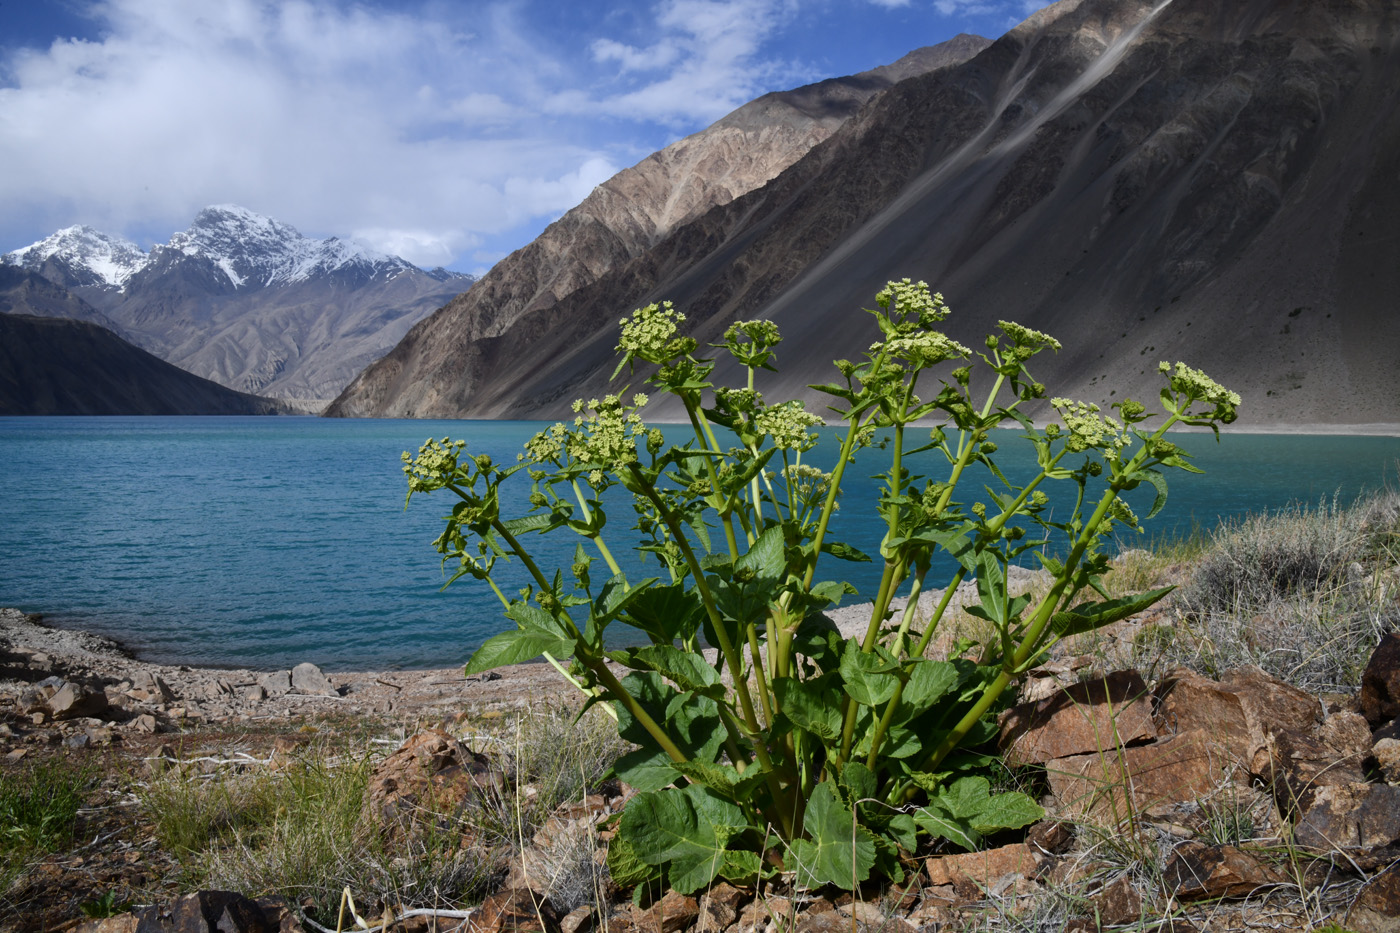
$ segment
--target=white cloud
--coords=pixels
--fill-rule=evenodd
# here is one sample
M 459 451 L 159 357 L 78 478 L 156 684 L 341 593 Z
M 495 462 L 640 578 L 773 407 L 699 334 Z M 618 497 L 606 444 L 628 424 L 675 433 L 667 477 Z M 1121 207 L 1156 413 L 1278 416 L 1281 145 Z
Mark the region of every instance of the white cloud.
M 906 7 L 910 5 L 911 0 L 868 0 L 874 5 L 890 9 Z
M 182 228 L 207 203 L 237 202 L 292 223 L 309 233 L 353 235 L 374 246 L 419 262 L 444 263 L 489 235 L 568 209 L 616 168 L 585 134 L 541 126 L 539 110 L 515 94 L 511 77 L 520 67 L 502 68 L 500 46 L 430 19 L 331 3 L 226 0 L 214 5 L 178 0 L 106 0 L 89 10 L 103 25 L 102 39 L 54 42 L 49 48 L 23 50 L 8 59 L 0 94 L 0 202 L 8 206 L 0 230 L 49 230 L 82 221 L 116 231 Z

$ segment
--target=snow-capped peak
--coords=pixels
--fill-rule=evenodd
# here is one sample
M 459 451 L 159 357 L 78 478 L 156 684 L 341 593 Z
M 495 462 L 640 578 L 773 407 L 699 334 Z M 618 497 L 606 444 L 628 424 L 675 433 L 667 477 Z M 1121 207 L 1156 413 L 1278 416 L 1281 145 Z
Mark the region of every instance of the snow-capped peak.
M 384 274 L 392 275 L 413 268 L 404 260 L 371 250 L 356 243 L 333 237 L 325 240 L 304 237 L 294 227 L 239 206 L 226 204 L 212 206 L 201 211 L 189 229 L 174 235 L 165 248 L 212 261 L 222 269 L 236 287 L 290 284 L 349 267 L 369 275 Z
M 55 259 L 67 267 L 67 276 L 73 285 L 97 285 L 119 288 L 147 263 L 148 257 L 136 244 L 122 237 L 104 233 L 86 225 L 75 225 L 60 230 L 40 241 L 0 257 L 0 261 L 37 272 L 48 260 Z

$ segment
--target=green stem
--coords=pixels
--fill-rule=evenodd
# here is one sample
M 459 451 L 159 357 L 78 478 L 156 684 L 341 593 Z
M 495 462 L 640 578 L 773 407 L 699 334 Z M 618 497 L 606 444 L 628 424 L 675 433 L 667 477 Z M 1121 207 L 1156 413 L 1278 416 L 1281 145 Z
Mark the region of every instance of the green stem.
M 621 573 L 620 567 L 603 541 L 601 534 L 586 535 L 596 546 L 614 576 Z M 576 480 L 571 480 L 571 484 L 585 521 L 591 523 L 592 519 L 592 513 L 583 494 Z

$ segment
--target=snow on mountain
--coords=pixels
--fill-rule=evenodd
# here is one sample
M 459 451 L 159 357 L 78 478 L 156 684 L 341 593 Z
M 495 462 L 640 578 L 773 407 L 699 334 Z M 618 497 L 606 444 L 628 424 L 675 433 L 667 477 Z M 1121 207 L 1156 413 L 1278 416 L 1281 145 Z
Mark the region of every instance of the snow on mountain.
M 42 273 L 66 287 L 87 286 L 121 291 L 140 270 L 163 259 L 165 265 L 182 257 L 203 259 L 219 269 L 236 289 L 296 284 L 319 276 L 348 270 L 363 279 L 390 278 L 415 268 L 404 260 L 337 237 L 322 240 L 306 237 L 289 225 L 236 205 L 215 205 L 202 210 L 188 229 L 174 234 L 167 244 L 154 246 L 149 254 L 127 239 L 84 226 L 67 227 L 34 244 L 0 256 L 0 262 Z
M 216 205 L 205 209 L 198 214 L 190 228 L 174 235 L 166 246 L 152 249 L 153 259 L 163 250 L 206 259 L 222 270 L 236 288 L 292 284 L 342 270 L 351 270 L 364 275 L 392 277 L 415 267 L 400 258 L 377 252 L 353 242 L 333 237 L 323 240 L 305 237 L 292 226 L 235 205 Z
M 145 265 L 148 257 L 136 244 L 122 237 L 104 233 L 86 225 L 75 225 L 63 229 L 27 247 L 0 256 L 0 262 L 21 267 L 34 272 L 43 272 L 46 264 L 63 266 L 67 281 L 57 283 L 65 286 L 88 285 L 121 288 L 129 278 Z

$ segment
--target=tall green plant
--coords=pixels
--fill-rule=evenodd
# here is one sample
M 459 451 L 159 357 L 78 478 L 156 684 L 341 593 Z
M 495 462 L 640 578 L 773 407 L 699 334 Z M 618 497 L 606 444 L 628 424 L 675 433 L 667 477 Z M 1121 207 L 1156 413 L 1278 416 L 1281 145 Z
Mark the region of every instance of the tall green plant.
M 693 437 L 676 445 L 642 421 L 645 394 L 576 402 L 573 425 L 557 424 L 530 439 L 515 465 L 500 466 L 457 441 L 430 439 L 405 465 L 410 494 L 446 489 L 458 497 L 436 546 L 446 563 L 491 585 L 515 626 L 484 643 L 467 665 L 467 674 L 539 657 L 573 659 L 568 676 L 595 701 L 612 705 L 623 737 L 639 746 L 617 764 L 617 775 L 641 791 L 625 811 L 609 853 L 614 877 L 625 884 L 660 879 L 686 893 L 720 878 L 751 880 L 779 860 L 806 884 L 852 887 L 874 874 L 901 880 L 902 862 L 926 835 L 971 850 L 989 833 L 1030 824 L 1042 811 L 1023 793 L 992 793 L 981 747 L 995 732 L 994 715 L 1015 680 L 1036 665 L 1055 642 L 1142 611 L 1168 590 L 1110 599 L 1098 581 L 1107 564 L 1101 545 L 1113 525 L 1139 526 L 1121 494 L 1146 482 L 1155 488 L 1154 516 L 1167 497 L 1162 467 L 1198 472 L 1165 433 L 1177 423 L 1214 427 L 1233 420 L 1240 398 L 1184 364 L 1162 364 L 1164 421 L 1149 433 L 1144 405 L 1129 400 L 1116 404 L 1121 422 L 1084 403 L 1052 398 L 1061 422 L 1039 430 L 1019 409 L 1046 392 L 1027 372 L 1028 360 L 1060 344 L 1045 334 L 1005 321 L 976 353 L 935 329 L 949 312 L 940 295 L 906 279 L 880 291 L 872 315 L 881 335 L 858 362 L 836 361 L 839 380 L 820 387 L 845 427 L 831 472 L 803 463 L 822 421 L 797 401 L 767 402 L 756 389 L 759 371 L 773 371 L 779 332 L 771 321 L 735 322 L 716 348 L 734 357 L 748 375 L 742 387 L 713 386 L 713 367 L 669 303 L 644 307 L 622 321 L 618 374 L 642 364 L 650 385 L 682 402 Z M 876 509 L 885 533 L 877 555 L 868 556 L 828 535 L 846 471 L 879 431 L 890 460 Z M 822 559 L 881 562 L 882 573 L 864 636 L 847 640 L 820 623 L 820 612 L 855 590 L 843 581 L 818 577 Z M 989 623 L 996 635 L 978 651 L 933 661 L 924 654 L 960 583 L 975 580 L 979 601 L 966 610 Z M 638 540 L 628 541 L 657 574 L 632 580 L 619 563 L 602 497 L 616 485 L 631 495 Z M 996 467 L 994 430 L 1018 423 L 1037 452 L 1038 474 L 1015 484 Z M 1006 568 L 1032 550 L 1052 579 L 1042 599 L 1008 594 Z M 577 534 L 575 557 L 569 568 L 541 568 L 523 543 L 531 534 Z M 930 619 L 920 624 L 914 609 L 938 552 L 957 561 Z M 497 560 L 519 559 L 533 582 L 516 597 L 503 593 L 491 575 Z M 972 464 L 987 466 L 998 485 L 968 504 L 955 496 Z M 943 454 L 949 470 L 942 480 L 913 475 L 909 457 L 929 449 Z M 614 623 L 630 627 L 649 643 L 610 651 L 603 636 Z M 1058 483 L 1071 503 L 1052 520 L 1047 491 Z M 507 512 L 526 496 L 501 490 L 530 481 L 525 514 Z M 1063 559 L 1039 549 L 1052 535 L 1068 543 Z M 901 591 L 909 598 L 903 613 L 890 610 Z M 702 640 L 718 649 L 713 662 L 702 654 Z M 620 680 L 606 662 L 630 669 Z

